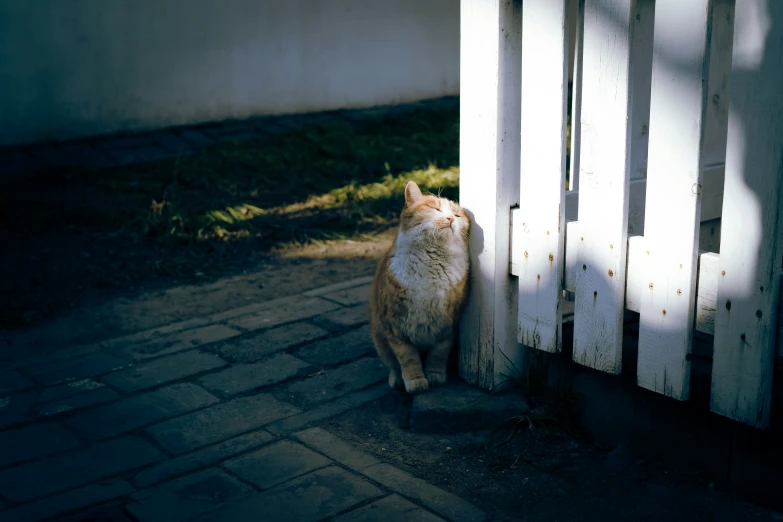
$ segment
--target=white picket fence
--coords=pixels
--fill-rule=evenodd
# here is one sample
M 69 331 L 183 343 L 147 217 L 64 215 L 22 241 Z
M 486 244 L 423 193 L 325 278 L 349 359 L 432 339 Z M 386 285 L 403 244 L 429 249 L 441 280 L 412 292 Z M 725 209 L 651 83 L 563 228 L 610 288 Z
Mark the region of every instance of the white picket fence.
M 640 313 L 637 385 L 679 400 L 689 399 L 690 359 L 694 329 L 714 336 L 711 396 L 711 411 L 756 427 L 768 426 L 776 342 L 783 346 L 783 322 L 779 317 L 783 264 L 783 48 L 783 2 L 769 0 L 578 0 L 573 10 L 567 0 L 461 0 L 461 203 L 473 213 L 471 293 L 460 334 L 460 372 L 463 379 L 491 389 L 524 363 L 526 347 L 560 353 L 564 312 L 573 308 L 574 362 L 615 375 L 622 370 L 623 319 L 626 309 Z M 573 75 L 570 187 L 566 188 L 566 121 L 569 69 L 569 17 L 576 14 L 576 56 Z

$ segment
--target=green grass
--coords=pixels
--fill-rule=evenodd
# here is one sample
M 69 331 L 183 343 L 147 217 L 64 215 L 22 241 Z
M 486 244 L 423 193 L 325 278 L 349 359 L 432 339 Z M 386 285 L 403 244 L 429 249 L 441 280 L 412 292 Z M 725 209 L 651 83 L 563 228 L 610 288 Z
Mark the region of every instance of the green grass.
M 395 224 L 403 201 L 404 184 L 412 178 L 426 190 L 441 191 L 447 197 L 456 198 L 459 179 L 458 158 L 459 140 L 458 107 L 422 110 L 411 113 L 394 115 L 352 126 L 338 120 L 285 133 L 262 142 L 249 141 L 229 143 L 206 149 L 196 156 L 119 170 L 97 179 L 98 186 L 109 193 L 124 194 L 125 203 L 108 216 L 94 216 L 100 219 L 107 219 L 123 231 L 152 241 L 172 243 L 253 239 L 264 249 L 325 239 L 346 238 L 387 228 Z

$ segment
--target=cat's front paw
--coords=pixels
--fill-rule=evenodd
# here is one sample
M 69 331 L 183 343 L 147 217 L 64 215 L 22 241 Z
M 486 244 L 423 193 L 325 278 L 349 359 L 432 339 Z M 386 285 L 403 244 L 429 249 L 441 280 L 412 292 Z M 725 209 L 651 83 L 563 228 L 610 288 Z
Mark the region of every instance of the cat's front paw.
M 447 381 L 446 373 L 444 372 L 428 371 L 426 376 L 430 386 L 442 385 L 446 383 Z
M 406 392 L 412 395 L 422 393 L 427 391 L 429 387 L 429 384 L 426 378 L 417 378 L 419 379 L 408 380 L 404 380 Z

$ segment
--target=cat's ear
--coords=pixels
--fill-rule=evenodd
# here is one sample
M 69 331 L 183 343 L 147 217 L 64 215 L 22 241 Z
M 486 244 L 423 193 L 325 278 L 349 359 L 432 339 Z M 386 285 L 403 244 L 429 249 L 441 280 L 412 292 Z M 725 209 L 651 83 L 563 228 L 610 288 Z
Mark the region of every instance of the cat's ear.
M 405 190 L 405 205 L 410 206 L 417 201 L 423 197 L 422 193 L 420 189 L 417 184 L 413 181 L 409 181 L 406 185 Z

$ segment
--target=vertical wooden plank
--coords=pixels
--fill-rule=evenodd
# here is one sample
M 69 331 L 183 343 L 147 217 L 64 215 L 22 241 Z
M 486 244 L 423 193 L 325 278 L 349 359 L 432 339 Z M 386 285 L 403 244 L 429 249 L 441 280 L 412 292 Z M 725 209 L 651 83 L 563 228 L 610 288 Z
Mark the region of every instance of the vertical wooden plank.
M 582 74 L 583 64 L 582 55 L 584 24 L 584 0 L 575 0 L 577 4 L 576 13 L 574 53 L 574 64 L 572 76 L 571 134 L 570 161 L 568 191 L 578 191 L 579 183 L 580 131 L 580 122 L 582 91 Z
M 521 371 L 525 352 L 516 344 L 517 284 L 508 274 L 510 215 L 511 207 L 518 203 L 519 185 L 519 143 L 521 44 L 521 0 L 461 0 L 461 43 L 460 156 L 461 170 L 460 203 L 470 211 L 473 222 L 471 236 L 471 287 L 467 305 L 461 321 L 459 355 L 461 377 L 468 382 L 489 389 L 503 380 L 502 374 L 513 374 L 512 364 Z
M 720 275 L 716 316 L 711 398 L 711 411 L 759 428 L 767 427 L 769 418 L 781 275 L 783 271 L 783 119 L 783 70 L 780 65 L 783 60 L 783 2 L 764 2 L 760 0 L 736 0 L 730 105 L 721 232 Z
M 563 276 L 566 149 L 565 151 L 568 68 L 566 0 L 525 0 L 522 33 L 520 194 L 521 226 L 514 228 L 515 251 L 519 257 L 518 298 L 518 340 L 521 344 L 552 353 L 560 352 L 562 343 L 561 305 Z
M 630 26 L 633 10 L 629 0 L 585 0 L 584 16 L 582 98 L 580 121 L 581 129 L 579 203 L 579 224 L 584 243 L 580 250 L 582 270 L 577 270 L 575 306 L 574 361 L 610 373 L 619 373 L 621 368 L 622 335 L 626 263 L 629 180 L 629 90 Z
M 631 180 L 647 178 L 647 170 L 651 85 L 654 32 L 655 0 L 636 0 L 634 7 L 634 18 L 632 22 L 631 69 L 631 117 L 630 176 Z M 643 235 L 643 229 L 629 230 L 631 234 Z
M 689 397 L 690 363 L 688 356 L 691 350 L 693 330 L 697 266 L 701 176 L 701 151 L 704 129 L 706 90 L 704 78 L 709 18 L 709 0 L 691 0 L 686 3 L 676 0 L 657 0 L 655 10 L 655 28 L 651 104 L 651 131 L 649 145 L 645 234 L 645 247 L 649 253 L 646 291 L 642 290 L 637 377 L 638 386 L 684 401 Z

